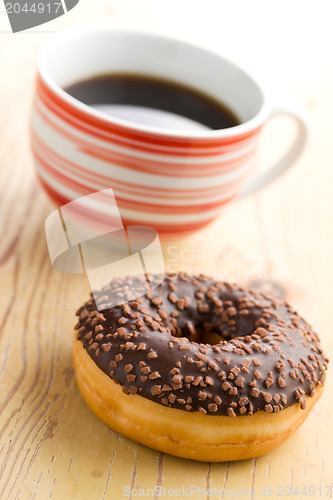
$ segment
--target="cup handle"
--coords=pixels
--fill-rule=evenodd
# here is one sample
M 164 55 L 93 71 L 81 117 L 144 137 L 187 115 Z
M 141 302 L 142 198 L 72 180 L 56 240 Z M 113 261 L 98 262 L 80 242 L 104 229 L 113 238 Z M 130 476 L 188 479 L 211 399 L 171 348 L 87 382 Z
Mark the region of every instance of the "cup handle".
M 268 170 L 248 181 L 245 185 L 238 198 L 238 199 L 242 199 L 262 189 L 274 181 L 289 169 L 299 156 L 305 147 L 309 133 L 309 122 L 307 114 L 302 106 L 295 101 L 284 98 L 282 99 L 274 100 L 268 118 L 269 119 L 277 115 L 283 114 L 292 116 L 296 121 L 298 125 L 298 134 L 290 148 L 280 160 Z

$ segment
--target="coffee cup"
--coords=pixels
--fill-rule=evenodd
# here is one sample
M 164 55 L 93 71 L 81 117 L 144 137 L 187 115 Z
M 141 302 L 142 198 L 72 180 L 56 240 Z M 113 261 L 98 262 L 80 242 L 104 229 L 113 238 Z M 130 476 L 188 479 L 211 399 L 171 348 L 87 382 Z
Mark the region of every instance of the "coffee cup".
M 154 34 L 96 26 L 74 28 L 54 35 L 45 41 L 38 54 L 36 84 L 31 126 L 32 150 L 39 179 L 52 200 L 58 205 L 63 205 L 77 198 L 109 188 L 113 189 L 123 224 L 154 227 L 162 238 L 172 238 L 196 231 L 212 222 L 221 212 L 222 208 L 233 200 L 248 196 L 267 186 L 293 165 L 306 144 L 308 129 L 306 114 L 298 104 L 289 100 L 271 101 L 260 83 L 241 68 L 220 55 L 190 43 Z M 174 82 L 192 88 L 229 107 L 239 119 L 239 124 L 221 129 L 180 129 L 166 128 L 127 120 L 104 112 L 70 95 L 66 90 L 72 84 L 106 74 L 122 74 L 141 75 Z M 279 114 L 293 116 L 298 126 L 296 138 L 286 153 L 269 169 L 255 176 L 250 176 L 256 157 L 261 131 L 268 119 Z M 103 205 L 95 208 L 96 219 L 103 218 Z

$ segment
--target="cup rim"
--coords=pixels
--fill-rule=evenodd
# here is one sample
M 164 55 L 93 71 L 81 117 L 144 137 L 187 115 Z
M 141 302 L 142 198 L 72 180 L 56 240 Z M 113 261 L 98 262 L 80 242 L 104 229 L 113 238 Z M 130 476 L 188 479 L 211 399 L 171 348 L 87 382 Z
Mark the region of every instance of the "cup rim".
M 138 133 L 145 133 L 161 137 L 183 139 L 208 139 L 229 138 L 235 136 L 244 135 L 261 125 L 268 115 L 268 104 L 265 90 L 262 84 L 258 82 L 256 78 L 246 70 L 228 59 L 216 51 L 203 47 L 199 44 L 186 41 L 176 37 L 157 34 L 152 31 L 122 28 L 115 28 L 105 25 L 89 25 L 72 27 L 62 30 L 52 35 L 43 42 L 38 51 L 37 56 L 37 72 L 47 86 L 60 98 L 86 115 L 99 119 L 105 123 L 112 124 L 125 128 L 130 131 Z M 254 117 L 247 121 L 235 126 L 227 128 L 214 130 L 190 131 L 155 127 L 142 124 L 115 117 L 86 104 L 68 94 L 61 86 L 56 83 L 47 70 L 47 54 L 49 49 L 61 41 L 66 35 L 68 39 L 78 33 L 88 35 L 101 31 L 140 36 L 148 36 L 162 40 L 175 42 L 210 54 L 215 54 L 220 58 L 244 73 L 258 88 L 262 94 L 263 100 L 261 107 Z

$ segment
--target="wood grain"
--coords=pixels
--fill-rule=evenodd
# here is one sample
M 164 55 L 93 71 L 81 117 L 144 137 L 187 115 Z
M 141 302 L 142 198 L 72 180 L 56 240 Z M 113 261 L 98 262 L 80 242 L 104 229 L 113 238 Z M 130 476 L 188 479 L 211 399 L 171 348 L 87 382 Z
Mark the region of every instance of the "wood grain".
M 162 454 L 128 440 L 109 429 L 96 418 L 85 405 L 79 393 L 73 372 L 71 356 L 72 328 L 75 322 L 74 311 L 90 292 L 85 276 L 59 274 L 50 267 L 44 233 L 44 220 L 54 208 L 36 181 L 29 145 L 29 113 L 33 91 L 35 53 L 45 35 L 22 35 L 0 37 L 0 183 L 1 187 L 0 272 L 1 281 L 0 380 L 0 499 L 123 499 L 123 487 L 148 490 L 148 498 L 159 498 L 155 486 L 173 490 L 194 487 L 191 498 L 219 499 L 242 498 L 277 497 L 278 487 L 317 488 L 313 498 L 330 497 L 333 477 L 332 454 L 333 425 L 332 368 L 328 371 L 326 391 L 305 424 L 280 448 L 260 458 L 241 462 L 214 464 L 193 462 Z M 327 355 L 333 359 L 331 290 L 333 286 L 333 206 L 331 189 L 333 184 L 331 129 L 332 103 L 331 85 L 313 87 L 311 93 L 299 97 L 310 113 L 314 133 L 306 152 L 291 172 L 262 193 L 228 207 L 214 224 L 199 235 L 185 241 L 164 247 L 166 269 L 204 270 L 219 277 L 252 285 L 287 298 L 315 327 L 320 334 Z M 260 165 L 276 156 L 292 131 L 278 120 L 265 129 Z M 125 15 L 117 2 L 101 3 L 101 13 L 93 18 L 109 15 L 113 22 Z M 90 19 L 85 1 L 78 15 L 79 21 Z M 72 22 L 72 18 L 57 21 L 57 28 Z M 139 20 L 143 13 L 137 7 L 135 14 Z M 142 6 L 151 6 L 152 2 L 141 2 Z

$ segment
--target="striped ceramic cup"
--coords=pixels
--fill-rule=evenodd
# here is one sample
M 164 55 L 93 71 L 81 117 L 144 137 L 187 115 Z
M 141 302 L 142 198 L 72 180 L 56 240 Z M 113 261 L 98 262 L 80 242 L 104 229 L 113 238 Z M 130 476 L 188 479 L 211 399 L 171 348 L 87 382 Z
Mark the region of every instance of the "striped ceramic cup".
M 306 119 L 300 107 L 291 102 L 269 103 L 261 85 L 241 69 L 219 55 L 182 41 L 145 33 L 98 27 L 81 28 L 58 33 L 47 40 L 40 49 L 38 57 L 38 71 L 32 119 L 32 147 L 39 178 L 51 198 L 59 205 L 100 190 L 113 188 L 124 225 L 141 225 L 154 227 L 161 236 L 176 236 L 197 230 L 216 218 L 224 205 L 237 197 L 249 195 L 270 183 L 291 166 L 304 147 L 307 135 Z M 63 90 L 66 86 L 88 78 L 107 73 L 127 73 L 154 76 L 178 82 L 199 90 L 228 105 L 240 119 L 241 124 L 227 129 L 182 131 L 145 126 L 111 116 L 78 101 Z M 298 134 L 291 148 L 277 164 L 258 177 L 247 179 L 255 159 L 255 152 L 262 127 L 269 117 L 280 113 L 292 115 L 298 123 Z M 103 206 L 96 209 L 96 219 L 103 218 Z

